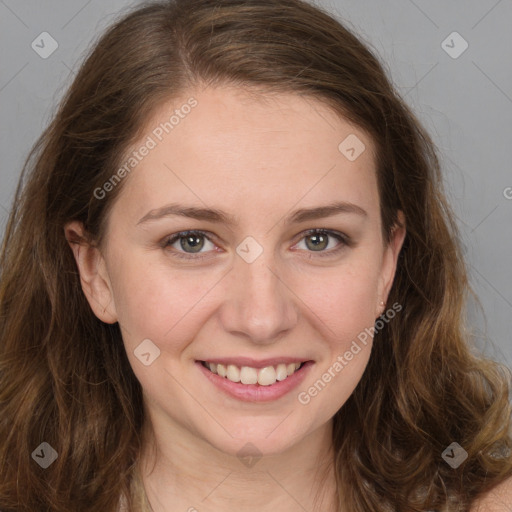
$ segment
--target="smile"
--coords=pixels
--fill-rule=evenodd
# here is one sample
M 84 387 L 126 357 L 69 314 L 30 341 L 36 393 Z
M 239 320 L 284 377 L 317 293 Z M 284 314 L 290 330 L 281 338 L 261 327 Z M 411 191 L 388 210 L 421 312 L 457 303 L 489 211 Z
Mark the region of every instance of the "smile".
M 291 358 L 287 361 L 280 358 L 266 361 L 256 361 L 245 357 L 230 361 L 221 359 L 214 362 L 198 360 L 195 363 L 200 372 L 214 388 L 238 400 L 249 402 L 267 402 L 280 399 L 298 387 L 304 380 L 315 364 L 313 360 L 298 361 Z
M 246 366 L 241 367 L 231 364 L 213 363 L 202 361 L 201 364 L 211 372 L 229 380 L 235 383 L 241 383 L 247 385 L 259 384 L 261 386 L 269 386 L 274 384 L 278 381 L 283 381 L 300 369 L 303 363 L 282 363 L 261 368 L 257 368 Z

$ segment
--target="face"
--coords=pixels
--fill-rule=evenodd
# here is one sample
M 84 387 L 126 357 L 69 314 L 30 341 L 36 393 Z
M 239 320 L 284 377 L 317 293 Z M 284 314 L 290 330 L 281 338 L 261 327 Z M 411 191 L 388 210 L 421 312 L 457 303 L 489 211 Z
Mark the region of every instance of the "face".
M 229 454 L 235 454 L 250 441 L 263 455 L 283 452 L 327 424 L 355 389 L 366 367 L 373 343 L 369 335 L 362 344 L 361 333 L 369 333 L 382 310 L 394 276 L 396 261 L 404 236 L 403 228 L 395 230 L 390 244 L 383 243 L 373 144 L 367 135 L 316 101 L 295 95 L 267 96 L 264 102 L 230 87 L 192 91 L 181 100 L 163 105 L 149 122 L 145 136 L 133 148 L 139 155 L 109 216 L 103 249 L 74 250 L 81 273 L 83 289 L 96 315 L 105 322 L 119 322 L 130 364 L 144 391 L 145 405 L 152 420 L 168 432 L 187 434 Z M 166 125 L 177 108 L 179 121 Z M 73 223 L 66 230 L 80 229 Z M 213 363 L 210 370 L 202 362 Z

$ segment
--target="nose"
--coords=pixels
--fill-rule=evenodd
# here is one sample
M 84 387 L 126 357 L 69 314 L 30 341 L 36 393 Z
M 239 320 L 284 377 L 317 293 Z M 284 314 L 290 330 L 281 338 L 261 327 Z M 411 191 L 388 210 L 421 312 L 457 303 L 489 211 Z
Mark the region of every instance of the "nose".
M 228 275 L 224 284 L 225 300 L 221 308 L 220 317 L 222 325 L 226 331 L 235 336 L 244 337 L 253 343 L 264 344 L 271 344 L 288 332 L 297 324 L 299 316 L 296 298 L 282 271 L 277 270 L 275 262 L 265 250 L 254 262 L 248 263 L 241 258 L 236 257 L 233 269 Z

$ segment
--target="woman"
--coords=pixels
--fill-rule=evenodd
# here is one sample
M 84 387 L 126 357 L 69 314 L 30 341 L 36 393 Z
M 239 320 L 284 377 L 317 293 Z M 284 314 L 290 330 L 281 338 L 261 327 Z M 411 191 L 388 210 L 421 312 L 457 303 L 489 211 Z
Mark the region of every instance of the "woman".
M 84 63 L 54 119 L 32 152 L 11 213 L 1 257 L 0 313 L 0 510 L 7 511 L 211 511 L 216 510 L 401 511 L 510 510 L 512 473 L 509 390 L 510 374 L 505 367 L 473 355 L 465 339 L 462 316 L 467 282 L 452 215 L 443 193 L 439 167 L 432 141 L 392 88 L 379 62 L 357 38 L 322 10 L 297 0 L 178 0 L 151 3 L 123 18 L 103 36 Z

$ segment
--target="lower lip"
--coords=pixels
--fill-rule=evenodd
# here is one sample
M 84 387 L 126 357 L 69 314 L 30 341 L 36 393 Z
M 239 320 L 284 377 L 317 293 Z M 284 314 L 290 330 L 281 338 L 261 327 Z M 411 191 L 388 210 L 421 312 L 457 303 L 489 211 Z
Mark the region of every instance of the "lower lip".
M 196 361 L 196 364 L 205 377 L 209 379 L 214 385 L 227 394 L 239 400 L 250 402 L 268 402 L 276 400 L 282 397 L 297 387 L 305 378 L 314 362 L 310 361 L 305 362 L 300 369 L 282 381 L 277 381 L 273 384 L 268 386 L 262 386 L 258 384 L 249 384 L 235 383 L 224 377 L 221 377 L 204 367 L 200 361 Z

